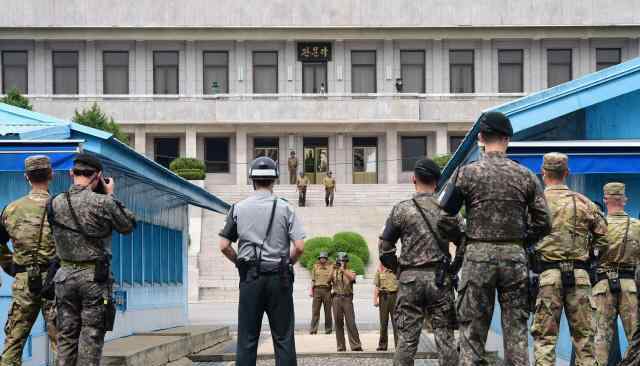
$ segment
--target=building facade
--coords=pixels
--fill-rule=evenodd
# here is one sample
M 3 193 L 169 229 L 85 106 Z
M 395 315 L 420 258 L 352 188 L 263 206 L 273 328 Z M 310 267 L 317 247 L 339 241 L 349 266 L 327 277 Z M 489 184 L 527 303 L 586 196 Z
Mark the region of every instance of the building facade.
M 640 52 L 640 4 L 635 0 L 622 0 L 603 8 L 596 3 L 559 0 L 554 2 L 493 0 L 480 3 L 469 0 L 450 2 L 437 1 L 329 0 L 318 3 L 292 0 L 270 1 L 193 0 L 184 2 L 165 0 L 127 2 L 90 0 L 70 2 L 27 0 L 8 6 L 0 17 L 1 87 L 4 94 L 14 87 L 30 97 L 35 110 L 65 119 L 95 102 L 123 126 L 136 150 L 165 165 L 178 155 L 205 160 L 210 182 L 217 184 L 247 184 L 247 163 L 257 156 L 268 155 L 280 162 L 284 182 L 288 182 L 287 159 L 294 150 L 300 162 L 298 169 L 318 183 L 327 171 L 333 171 L 339 183 L 406 183 L 417 158 L 452 153 L 482 110 L 639 56 Z

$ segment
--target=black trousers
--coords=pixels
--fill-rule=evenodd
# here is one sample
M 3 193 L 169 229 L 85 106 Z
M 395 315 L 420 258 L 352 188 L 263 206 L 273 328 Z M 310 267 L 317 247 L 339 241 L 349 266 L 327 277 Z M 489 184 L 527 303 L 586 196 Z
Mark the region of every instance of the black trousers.
M 292 292 L 293 286 L 293 277 L 291 276 L 287 284 L 282 284 L 280 274 L 263 274 L 256 278 L 248 278 L 240 284 L 240 294 L 238 314 L 238 330 L 236 360 L 236 366 L 256 366 L 257 350 L 261 329 L 263 314 L 267 313 L 275 351 L 275 366 L 296 366 L 297 362 L 294 335 L 294 309 Z

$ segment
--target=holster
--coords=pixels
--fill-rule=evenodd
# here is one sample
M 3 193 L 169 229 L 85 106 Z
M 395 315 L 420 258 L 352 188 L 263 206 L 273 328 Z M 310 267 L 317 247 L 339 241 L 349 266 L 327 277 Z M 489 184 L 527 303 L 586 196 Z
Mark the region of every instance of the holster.
M 94 281 L 98 283 L 103 283 L 109 280 L 110 276 L 110 261 L 106 258 L 100 258 L 95 261 Z
M 559 262 L 558 265 L 561 272 L 561 280 L 563 288 L 567 289 L 575 287 L 575 277 L 574 266 L 573 262 L 566 261 L 568 262 Z
M 55 297 L 55 287 L 54 278 L 57 272 L 60 267 L 60 259 L 56 257 L 50 261 L 49 264 L 45 281 L 42 290 L 41 295 L 44 299 L 49 300 L 53 300 Z
M 289 258 L 286 256 L 282 256 L 280 262 L 279 267 L 279 271 L 280 283 L 282 288 L 289 288 L 292 284 L 292 271 Z
M 537 298 L 539 291 L 540 284 L 539 280 L 539 276 L 535 273 L 529 270 L 528 285 L 528 298 L 529 310 L 531 313 L 535 313 L 536 307 Z
M 114 327 L 116 315 L 116 308 L 115 303 L 111 295 L 104 298 L 104 305 L 103 303 L 105 313 L 104 316 L 104 331 L 112 331 Z
M 236 263 L 236 267 L 238 270 L 240 281 L 243 282 L 247 281 L 247 279 L 257 279 L 259 275 L 257 267 L 255 261 L 248 261 L 243 259 L 239 259 Z
M 42 275 L 40 270 L 40 266 L 33 265 L 27 267 L 28 285 L 29 290 L 33 295 L 38 295 L 42 292 L 43 286 L 42 279 Z
M 613 294 L 617 294 L 621 292 L 622 291 L 620 279 L 618 272 L 616 272 L 612 271 L 607 273 L 609 288 L 611 293 Z
M 436 286 L 439 288 L 443 288 L 446 284 L 446 280 L 447 276 L 449 273 L 449 261 L 445 261 L 441 263 L 436 271 Z

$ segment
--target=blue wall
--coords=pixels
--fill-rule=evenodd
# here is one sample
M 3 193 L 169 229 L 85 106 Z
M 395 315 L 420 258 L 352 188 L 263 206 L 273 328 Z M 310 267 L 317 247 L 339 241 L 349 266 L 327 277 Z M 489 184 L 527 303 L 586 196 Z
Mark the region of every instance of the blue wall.
M 593 140 L 604 139 L 640 139 L 640 90 L 614 98 L 587 108 L 586 109 L 586 131 L 587 139 Z

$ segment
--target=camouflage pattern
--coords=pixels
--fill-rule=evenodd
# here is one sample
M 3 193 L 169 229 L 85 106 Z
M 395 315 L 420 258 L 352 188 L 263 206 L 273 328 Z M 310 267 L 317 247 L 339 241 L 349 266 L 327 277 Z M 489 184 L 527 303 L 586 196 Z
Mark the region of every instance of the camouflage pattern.
M 25 171 L 27 172 L 44 169 L 51 169 L 51 165 L 50 161 L 48 157 L 44 155 L 33 155 L 25 159 Z
M 355 313 L 353 305 L 353 286 L 354 282 L 345 277 L 343 269 L 335 268 L 332 274 L 332 283 L 334 296 L 332 301 L 334 320 L 335 318 L 335 330 L 337 345 L 337 350 L 341 352 L 346 350 L 344 327 L 346 323 L 350 347 L 351 351 L 361 351 L 362 349 L 355 318 Z
M 46 265 L 55 255 L 55 246 L 49 224 L 45 218 L 45 206 L 49 196 L 48 192 L 34 189 L 30 194 L 8 205 L 4 211 L 1 219 L 3 224 L 12 240 L 14 250 L 13 261 L 20 265 Z M 5 343 L 0 365 L 5 366 L 22 364 L 22 353 L 29 335 L 39 313 L 43 313 L 52 347 L 55 353 L 56 345 L 56 314 L 54 302 L 43 299 L 40 295 L 31 293 L 28 287 L 28 276 L 26 272 L 17 273 L 12 288 L 12 302 L 5 328 Z M 38 156 L 28 158 L 26 164 L 28 169 L 39 169 L 46 168 L 48 164 L 48 158 L 44 159 Z M 46 272 L 42 272 L 42 282 L 46 277 Z
M 426 315 L 430 316 L 439 357 L 439 364 L 445 366 L 454 366 L 458 364 L 458 352 L 454 335 L 455 319 L 454 296 L 450 281 L 440 288 L 435 285 L 436 277 L 435 269 L 411 269 L 402 271 L 399 277 L 399 290 L 396 302 L 396 308 L 393 315 L 398 329 L 398 343 L 393 364 L 397 366 L 413 365 Z
M 624 358 L 618 366 L 636 366 L 640 364 L 640 327 L 637 327 L 634 332 L 632 339 L 630 343 Z
M 380 322 L 380 334 L 378 346 L 378 350 L 387 350 L 388 346 L 388 325 L 390 317 L 394 333 L 394 343 L 397 348 L 398 342 L 398 334 L 396 321 L 393 317 L 396 301 L 397 303 L 398 280 L 395 274 L 390 270 L 385 268 L 383 271 L 377 271 L 374 278 L 374 285 L 378 291 L 378 306 Z
M 381 240 L 379 250 L 380 254 L 396 252 L 396 243 L 399 238 L 402 243 L 401 251 L 398 261 L 401 267 L 417 267 L 444 261 L 445 256 L 440 249 L 437 241 L 414 204 L 412 200 L 405 200 L 394 206 L 387 220 L 380 238 Z M 413 196 L 426 214 L 432 217 L 441 217 L 445 213 L 439 208 L 435 195 L 430 193 L 420 193 Z
M 544 154 L 542 169 L 550 171 L 563 172 L 568 170 L 568 157 L 566 154 L 554 152 Z
M 105 317 L 104 302 L 111 294 L 111 283 L 98 283 L 94 281 L 94 268 L 76 268 L 63 265 L 56 275 L 56 290 L 58 325 L 58 366 L 100 366 L 105 333 L 104 327 Z
M 584 270 L 575 269 L 575 287 L 563 290 L 560 270 L 554 269 L 543 272 L 540 276 L 540 287 L 536 303 L 536 309 L 531 330 L 531 334 L 534 339 L 534 353 L 536 366 L 556 365 L 556 355 L 555 350 L 559 332 L 561 315 L 564 308 L 575 349 L 576 361 L 575 366 L 594 365 L 593 329 L 592 306 L 590 298 L 591 294 L 591 287 L 588 273 Z
M 500 242 L 519 241 L 525 239 L 524 234 L 528 232 L 535 237 L 544 236 L 550 226 L 548 210 L 539 180 L 530 170 L 507 158 L 504 153 L 494 152 L 488 152 L 479 160 L 464 166 L 460 170 L 456 185 L 460 189 L 465 201 L 467 217 L 466 236 L 473 240 L 491 242 Z
M 596 359 L 600 364 L 604 365 L 608 359 L 609 351 L 609 345 L 612 341 L 617 317 L 621 318 L 627 338 L 630 341 L 634 331 L 638 325 L 638 297 L 636 284 L 634 279 L 620 278 L 621 292 L 613 295 L 609 290 L 609 285 L 606 279 L 599 281 L 592 291 L 596 310 L 594 315 L 595 331 L 595 345 Z M 617 212 L 607 215 L 608 229 L 607 238 L 608 246 L 601 255 L 598 272 L 603 274 L 622 268 L 633 271 L 640 261 L 640 221 L 630 218 L 625 212 Z M 608 183 L 604 190 L 607 195 L 624 194 L 624 186 L 620 183 Z M 628 239 L 625 244 L 625 233 Z M 630 226 L 627 234 L 627 224 Z
M 502 311 L 503 337 L 506 364 L 515 366 L 528 365 L 527 332 L 528 306 L 528 282 L 527 261 L 523 244 L 524 239 L 534 240 L 548 234 L 551 226 L 549 214 L 543 191 L 538 179 L 531 171 L 509 159 L 502 152 L 487 152 L 480 160 L 461 167 L 456 184 L 464 198 L 467 216 L 466 234 L 468 239 L 465 256 L 461 271 L 461 281 L 457 307 L 460 332 L 460 366 L 484 364 L 483 355 L 494 307 L 495 295 L 497 289 Z
M 638 297 L 636 284 L 633 279 L 621 279 L 621 292 L 613 295 L 609 290 L 609 285 L 607 279 L 598 282 L 592 291 L 594 304 L 596 310 L 594 314 L 595 332 L 595 355 L 599 365 L 606 365 L 609 358 L 609 345 L 613 343 L 614 332 L 614 328 L 617 324 L 616 320 L 620 315 L 627 339 L 630 343 L 634 331 L 638 326 Z
M 536 252 L 543 260 L 551 262 L 572 260 L 589 261 L 589 252 L 592 245 L 599 249 L 607 246 L 606 236 L 607 230 L 607 223 L 597 205 L 581 194 L 570 190 L 566 185 L 550 185 L 545 190 L 545 194 L 552 216 L 552 232 L 536 244 Z
M 522 243 L 494 242 L 481 242 L 473 241 L 467 243 L 466 253 L 461 272 L 461 280 L 458 294 L 457 311 L 459 327 L 460 365 L 479 365 L 486 364 L 484 357 L 485 345 L 494 309 L 496 289 L 501 308 L 505 364 L 517 366 L 529 365 L 527 323 L 529 317 L 528 302 L 528 282 L 527 259 Z
M 603 191 L 605 195 L 614 195 L 625 196 L 625 185 L 624 183 L 616 182 L 611 182 L 606 184 L 603 188 Z
M 311 276 L 313 288 L 312 317 L 310 331 L 311 334 L 317 334 L 321 307 L 324 307 L 325 333 L 331 333 L 333 329 L 331 295 L 331 281 L 333 270 L 333 265 L 331 262 L 327 262 L 323 265 L 318 261 L 312 269 Z
M 48 191 L 32 190 L 30 194 L 13 202 L 6 207 L 4 211 L 1 219 L 11 238 L 14 248 L 13 261 L 20 265 L 28 265 L 35 264 L 44 265 L 48 264 L 49 260 L 55 256 L 56 250 L 52 235 L 50 226 L 46 219 L 42 222 L 45 216 L 45 206 L 49 196 Z M 38 244 L 42 224 L 42 238 L 40 244 Z
M 536 365 L 555 365 L 555 351 L 560 323 L 560 316 L 564 308 L 570 328 L 576 355 L 576 365 L 592 365 L 594 356 L 592 323 L 591 286 L 588 273 L 581 269 L 574 269 L 575 287 L 564 289 L 562 285 L 560 269 L 550 269 L 540 274 L 540 289 L 538 295 L 532 328 Z M 543 260 L 548 262 L 571 261 L 588 261 L 591 245 L 601 248 L 606 247 L 607 223 L 597 206 L 583 195 L 572 191 L 565 185 L 550 185 L 544 191 L 552 216 L 552 232 L 535 245 L 536 253 Z
M 90 189 L 75 185 L 69 191 L 72 204 L 80 223 L 90 236 L 103 236 L 103 239 L 87 239 L 81 234 L 56 225 L 52 226 L 57 252 L 62 261 L 62 266 L 55 277 L 59 332 L 58 337 L 58 366 L 99 366 L 105 334 L 104 327 L 105 312 L 104 299 L 111 296 L 111 282 L 99 283 L 94 282 L 95 266 L 89 265 L 69 266 L 69 262 L 88 262 L 103 258 L 106 253 L 111 254 L 111 234 L 113 229 L 122 234 L 130 233 L 135 228 L 135 216 L 112 196 L 93 193 Z M 72 228 L 77 227 L 71 215 L 65 196 L 59 195 L 53 199 L 52 204 L 55 215 L 55 221 Z
M 4 331 L 6 336 L 5 341 L 4 348 L 0 362 L 1 366 L 17 366 L 22 365 L 22 358 L 24 347 L 34 324 L 36 321 L 39 313 L 41 312 L 46 323 L 51 350 L 55 353 L 57 349 L 57 329 L 55 301 L 44 300 L 41 296 L 32 294 L 28 287 L 27 272 L 17 274 L 14 282 L 12 286 L 12 301 Z M 42 282 L 46 277 L 46 271 L 42 275 Z

